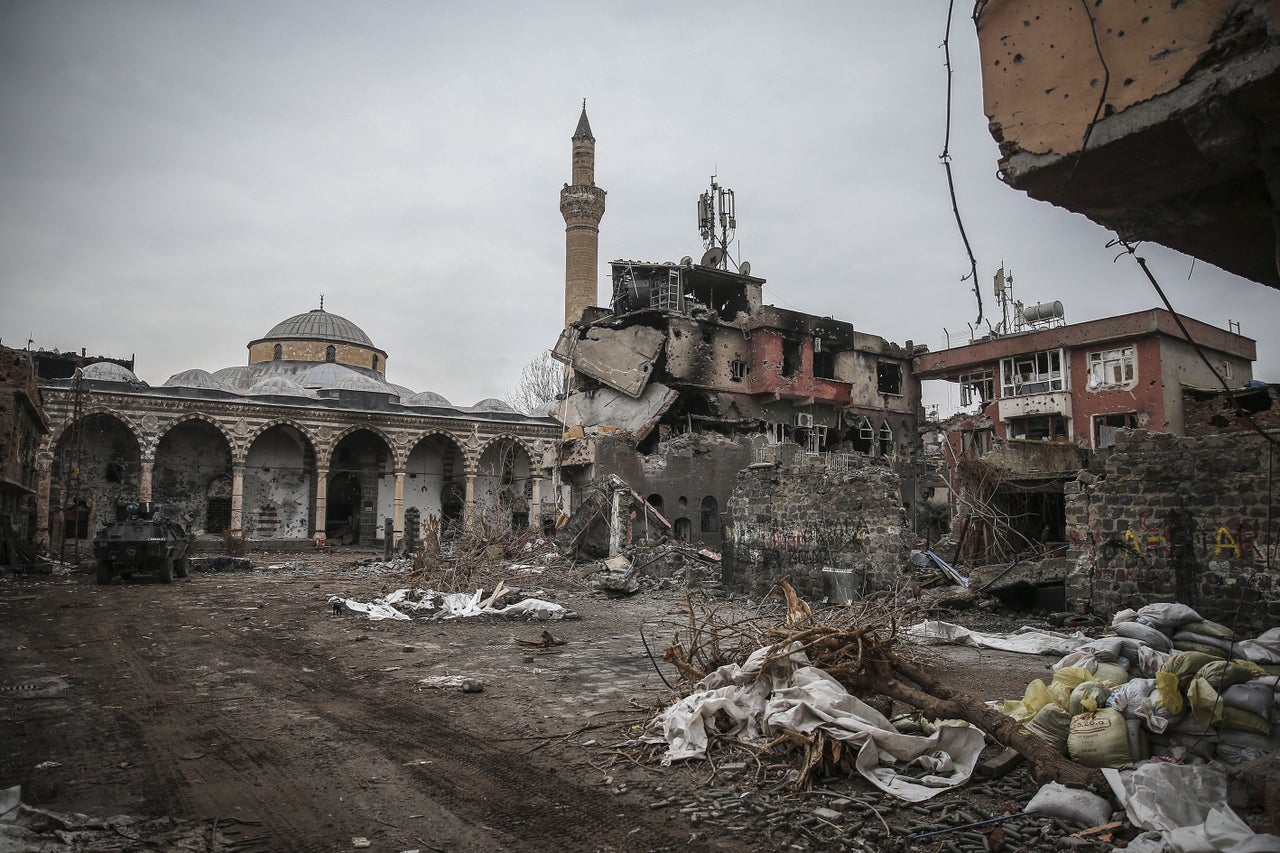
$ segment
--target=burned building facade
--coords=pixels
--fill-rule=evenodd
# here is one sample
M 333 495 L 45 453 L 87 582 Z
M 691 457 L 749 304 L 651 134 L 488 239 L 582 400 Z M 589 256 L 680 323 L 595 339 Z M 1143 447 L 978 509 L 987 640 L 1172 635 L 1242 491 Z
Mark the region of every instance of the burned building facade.
M 430 515 L 446 522 L 472 520 L 520 527 L 540 524 L 543 499 L 555 505 L 547 488 L 559 427 L 547 419 L 524 417 L 496 398 L 459 408 L 438 394 L 414 391 L 386 381 L 387 356 L 355 323 L 320 308 L 288 318 L 248 344 L 248 363 L 211 372 L 196 368 L 175 374 L 159 387 L 150 387 L 123 365 L 104 361 L 88 365 L 68 378 L 42 380 L 52 427 L 40 446 L 37 527 L 52 547 L 84 541 L 132 500 L 155 500 L 201 539 L 231 534 L 264 545 L 284 545 L 321 537 L 366 545 L 383 538 L 384 519 L 392 519 L 395 539 L 417 532 Z
M 565 329 L 551 354 L 572 369 L 574 388 L 552 413 L 566 428 L 561 460 L 566 482 L 580 489 L 605 473 L 617 474 L 670 519 L 677 537 L 718 547 L 722 543 L 721 517 L 740 470 L 760 460 L 766 445 L 791 444 L 814 460 L 857 454 L 908 471 L 918 449 L 919 385 L 911 371 L 911 349 L 856 330 L 849 323 L 762 304 L 763 279 L 688 258 L 679 263 L 612 262 L 613 293 L 610 309 L 597 309 Z M 913 479 L 907 475 L 902 500 L 913 503 Z
M 39 483 L 37 460 L 40 443 L 49 430 L 38 386 L 35 360 L 26 352 L 0 346 L 0 566 L 18 562 L 19 550 L 27 550 L 36 533 L 36 496 Z

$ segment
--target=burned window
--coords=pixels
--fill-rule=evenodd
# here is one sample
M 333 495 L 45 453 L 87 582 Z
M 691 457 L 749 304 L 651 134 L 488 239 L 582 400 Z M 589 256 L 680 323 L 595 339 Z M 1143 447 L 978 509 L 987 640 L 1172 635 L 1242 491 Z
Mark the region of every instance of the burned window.
M 275 344 L 273 348 L 273 360 L 282 360 L 282 344 Z
M 734 359 L 731 363 L 731 373 L 730 375 L 731 381 L 740 382 L 744 380 L 750 372 L 750 365 L 743 361 Z
M 1096 449 L 1102 449 L 1114 446 L 1116 435 L 1120 429 L 1134 429 L 1138 427 L 1138 416 L 1136 412 L 1126 412 L 1113 414 L 1094 416 L 1094 440 Z
M 820 338 L 814 338 L 813 373 L 814 378 L 835 379 L 835 358 L 836 354 L 828 349 Z
M 800 341 L 783 338 L 783 346 L 782 375 L 788 377 L 793 377 L 800 371 L 802 360 L 802 349 Z
M 325 361 L 331 363 L 336 362 L 336 347 L 332 345 L 326 346 L 325 355 Z
M 902 368 L 900 364 L 893 362 L 879 362 L 877 366 L 877 389 L 879 394 L 894 395 L 902 395 Z
M 1001 397 L 1009 397 L 1063 391 L 1066 387 L 1066 374 L 1062 349 L 1031 353 L 1001 360 L 1002 380 Z
M 958 377 L 961 394 L 960 402 L 961 406 L 970 406 L 976 402 L 982 404 L 995 399 L 994 387 L 995 377 L 994 371 L 988 368 L 982 368 Z

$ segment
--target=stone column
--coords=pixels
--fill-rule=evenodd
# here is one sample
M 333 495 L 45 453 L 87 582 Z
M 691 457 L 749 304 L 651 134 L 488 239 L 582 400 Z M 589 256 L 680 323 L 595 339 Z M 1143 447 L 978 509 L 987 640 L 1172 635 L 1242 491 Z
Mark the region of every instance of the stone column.
M 404 487 L 406 470 L 395 470 L 393 517 L 393 526 L 394 546 L 399 548 L 404 538 Z
M 464 526 L 469 526 L 473 523 L 474 517 L 475 483 L 477 474 L 473 471 L 467 471 L 465 477 L 464 514 L 463 518 Z
M 317 467 L 315 472 L 316 480 L 316 493 L 314 510 L 316 530 L 314 535 L 321 539 L 325 539 L 326 520 L 327 483 L 328 467 Z
M 529 524 L 532 529 L 541 529 L 541 489 L 543 477 L 539 475 L 534 475 L 530 477 L 532 482 L 529 518 Z
M 48 548 L 50 544 L 50 519 L 51 477 L 53 456 L 52 452 L 39 452 L 36 463 L 37 481 L 36 529 L 33 534 L 38 547 Z
M 232 468 L 231 511 L 230 528 L 233 535 L 240 537 L 243 533 L 243 502 L 244 462 L 234 462 Z
M 143 458 L 140 464 L 140 473 L 138 489 L 138 501 L 150 501 L 152 498 L 152 476 L 154 465 L 154 460 Z

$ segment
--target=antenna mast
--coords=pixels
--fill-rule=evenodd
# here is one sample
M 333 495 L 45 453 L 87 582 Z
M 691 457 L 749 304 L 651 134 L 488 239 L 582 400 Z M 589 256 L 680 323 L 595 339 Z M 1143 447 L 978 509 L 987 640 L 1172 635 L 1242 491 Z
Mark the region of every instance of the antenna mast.
M 698 226 L 706 252 L 703 257 L 702 265 L 725 269 L 729 260 L 729 246 L 736 230 L 736 210 L 733 190 L 720 187 L 716 181 L 716 175 L 712 175 L 710 189 L 699 196 L 698 203 Z

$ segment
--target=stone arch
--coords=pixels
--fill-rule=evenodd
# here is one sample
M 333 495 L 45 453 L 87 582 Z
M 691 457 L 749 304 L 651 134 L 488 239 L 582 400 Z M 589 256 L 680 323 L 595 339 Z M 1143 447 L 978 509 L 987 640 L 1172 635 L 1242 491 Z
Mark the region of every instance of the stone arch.
M 488 524 L 501 528 L 509 526 L 517 529 L 527 527 L 530 519 L 532 490 L 533 458 L 530 445 L 518 436 L 508 433 L 502 433 L 482 443 L 477 453 L 473 498 L 473 510 Z M 516 452 L 507 454 L 506 447 Z
M 244 446 L 242 461 L 242 524 L 247 537 L 256 540 L 300 540 L 309 538 L 315 527 L 314 513 L 317 483 L 317 451 L 314 438 L 302 424 L 292 419 L 278 417 L 249 434 Z
M 139 497 L 146 440 L 137 424 L 109 407 L 92 407 L 76 419 L 69 419 L 49 435 L 50 471 L 49 516 L 51 543 L 57 545 L 70 539 L 79 540 L 92 537 L 96 530 L 121 516 L 121 506 Z M 70 525 L 65 524 L 65 510 L 74 506 L 76 521 Z M 71 429 L 77 425 L 81 427 L 78 450 L 74 445 L 77 435 Z M 79 470 L 77 478 L 70 475 L 73 470 Z
M 171 430 L 193 420 L 200 420 L 213 426 L 223 437 L 234 454 L 236 442 L 235 437 L 225 425 L 223 421 L 202 412 L 193 411 L 180 414 L 165 425 L 163 430 L 156 438 L 157 446 Z
M 469 467 L 464 438 L 443 429 L 433 429 L 418 434 L 409 446 L 405 454 L 402 468 L 405 472 L 403 503 L 406 513 L 412 508 L 417 510 L 423 520 L 431 516 L 452 524 L 461 522 L 465 495 L 465 476 Z
M 334 435 L 326 443 L 330 456 L 332 452 L 343 439 L 358 431 L 367 431 L 377 436 L 384 444 L 394 463 L 399 461 L 396 454 L 397 443 L 391 435 L 378 426 L 370 423 L 350 424 Z
M 319 450 L 316 437 L 311 430 L 295 419 L 282 417 L 269 420 L 262 425 L 248 432 L 244 439 L 243 447 L 246 453 L 263 433 L 277 426 L 289 426 L 296 430 L 308 444 L 313 453 L 318 456 Z
M 82 411 L 80 421 L 96 415 L 106 415 L 118 421 L 126 429 L 134 435 L 140 454 L 145 447 L 147 442 L 141 427 L 126 415 L 114 409 L 104 406 L 92 406 Z M 76 419 L 69 415 L 64 421 L 53 427 L 45 437 L 45 449 L 51 452 L 56 448 L 64 433 L 72 426 Z
M 370 424 L 354 424 L 340 431 L 328 444 L 327 502 L 325 525 L 326 536 L 331 542 L 369 545 L 381 538 L 383 519 L 394 517 L 394 473 L 397 463 L 397 445 L 383 429 Z
M 476 458 L 479 459 L 491 445 L 503 440 L 509 440 L 518 444 L 524 451 L 531 461 L 541 455 L 536 453 L 532 442 L 512 432 L 504 431 L 482 441 L 476 453 Z
M 230 484 L 233 465 L 233 442 L 212 418 L 194 413 L 176 419 L 156 438 L 152 455 L 151 498 L 164 506 L 163 517 L 181 524 L 194 536 L 210 532 L 210 485 L 216 480 Z M 218 504 L 212 514 L 219 515 L 222 509 Z M 224 497 L 231 497 L 229 488 Z

